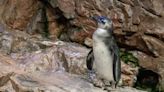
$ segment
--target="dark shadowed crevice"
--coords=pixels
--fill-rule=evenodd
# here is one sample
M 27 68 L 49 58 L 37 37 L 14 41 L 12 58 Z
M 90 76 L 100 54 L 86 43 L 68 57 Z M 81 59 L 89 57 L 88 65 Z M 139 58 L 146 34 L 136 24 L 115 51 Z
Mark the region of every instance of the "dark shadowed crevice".
M 67 40 L 69 38 L 65 36 L 67 36 L 67 34 L 68 29 L 71 27 L 69 20 L 69 19 L 66 18 L 63 13 L 60 9 L 59 7 L 51 5 L 47 0 L 38 0 L 43 4 L 44 4 L 45 7 L 50 11 L 51 11 L 51 12 L 55 18 L 55 20 L 53 21 L 57 22 L 58 25 L 61 25 L 59 26 L 63 28 L 60 30 L 62 30 L 58 36 L 59 38 L 62 34 L 66 34 L 66 35 L 64 35 Z
M 41 34 L 45 37 L 48 38 L 49 34 L 49 29 L 48 31 L 49 25 L 49 24 L 46 13 L 46 7 L 43 7 L 43 16 L 45 16 L 45 20 L 44 27 L 45 25 L 44 34 Z
M 56 21 L 60 24 L 58 25 L 62 24 L 66 24 L 65 25 L 70 21 L 64 17 L 63 12 L 58 8 L 60 7 L 54 7 L 46 0 L 39 0 L 40 2 L 44 4 L 46 8 L 48 8 L 51 12 L 52 14 L 53 12 L 54 17 L 55 15 Z
M 138 88 L 139 89 L 144 89 L 149 91 L 147 92 L 160 92 L 158 88 L 160 77 L 161 79 L 160 75 L 155 72 L 151 71 L 153 70 L 149 70 L 142 68 L 138 70 L 140 71 L 139 72 L 137 76 L 137 80 L 134 87 Z

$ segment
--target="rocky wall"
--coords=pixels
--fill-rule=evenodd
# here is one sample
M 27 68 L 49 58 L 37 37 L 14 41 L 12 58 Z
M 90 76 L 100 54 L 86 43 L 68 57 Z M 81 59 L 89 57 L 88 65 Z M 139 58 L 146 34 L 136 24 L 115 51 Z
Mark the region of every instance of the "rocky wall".
M 164 83 L 164 71 L 163 73 L 164 66 L 163 62 L 164 52 L 164 1 L 162 0 L 0 0 L 0 23 L 2 24 L 0 28 L 0 32 L 4 30 L 1 29 L 6 29 L 12 31 L 18 30 L 27 32 L 31 35 L 42 34 L 42 36 L 49 38 L 52 40 L 62 39 L 61 40 L 76 42 L 81 44 L 90 45 L 84 42 L 90 42 L 90 39 L 97 25 L 89 18 L 96 15 L 101 15 L 106 16 L 112 19 L 113 21 L 115 39 L 118 41 L 119 47 L 134 51 L 139 60 L 139 65 L 144 68 L 149 69 L 160 74 L 162 79 L 161 83 Z

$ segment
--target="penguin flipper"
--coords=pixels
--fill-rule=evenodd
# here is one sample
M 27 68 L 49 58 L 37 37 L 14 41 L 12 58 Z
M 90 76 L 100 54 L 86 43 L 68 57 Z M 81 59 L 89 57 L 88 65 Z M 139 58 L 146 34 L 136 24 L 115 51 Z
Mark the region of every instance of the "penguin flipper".
M 88 54 L 86 61 L 87 68 L 90 70 L 93 70 L 94 62 L 93 50 L 91 50 Z
M 116 83 L 116 86 L 119 81 L 121 76 L 121 65 L 119 53 L 119 49 L 116 43 L 114 41 L 113 44 L 110 49 L 112 53 L 111 52 L 113 59 L 113 71 L 114 79 Z

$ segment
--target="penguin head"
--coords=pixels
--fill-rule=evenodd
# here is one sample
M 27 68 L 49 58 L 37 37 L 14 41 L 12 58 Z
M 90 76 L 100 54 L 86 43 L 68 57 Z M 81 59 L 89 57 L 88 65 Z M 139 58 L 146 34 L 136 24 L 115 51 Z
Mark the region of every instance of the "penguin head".
M 94 16 L 93 19 L 96 20 L 97 24 L 98 24 L 98 28 L 105 29 L 106 30 L 110 30 L 111 31 L 113 25 L 111 24 L 113 24 L 111 19 L 108 18 L 104 16 Z

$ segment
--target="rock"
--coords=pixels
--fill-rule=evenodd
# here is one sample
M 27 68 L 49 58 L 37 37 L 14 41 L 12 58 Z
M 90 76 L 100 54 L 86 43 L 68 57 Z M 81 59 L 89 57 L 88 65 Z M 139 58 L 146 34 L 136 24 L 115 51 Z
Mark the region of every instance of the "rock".
M 126 4 L 134 6 L 134 2 L 131 0 L 117 0 L 119 1 Z
M 48 8 L 46 9 L 47 19 L 46 25 L 47 29 L 47 33 L 48 37 L 49 38 L 53 40 L 59 39 L 57 38 L 60 36 L 64 29 L 63 30 L 63 25 L 59 25 L 57 21 L 59 20 L 56 20 L 56 16 L 53 15 L 55 14 L 50 11 L 52 10 Z M 50 0 L 53 1 L 55 0 Z
M 162 1 L 162 0 L 155 1 L 145 0 L 143 1 L 141 1 L 142 7 L 149 12 L 153 14 L 158 16 L 162 16 L 163 12 L 162 9 L 163 11 L 162 7 L 163 9 L 162 5 L 164 4 Z
M 0 71 L 1 69 L 0 74 L 0 87 L 4 86 L 7 82 L 8 84 L 8 80 L 9 81 L 11 76 L 15 74 L 13 73 L 18 73 L 18 74 L 22 72 L 23 71 L 19 70 L 21 69 L 16 66 L 16 62 L 12 59 L 11 58 L 6 56 L 2 54 L 0 54 L 0 62 L 1 60 L 0 65 Z
M 63 12 L 65 17 L 68 19 L 76 18 L 75 17 L 75 2 L 72 0 L 57 0 L 59 9 Z
M 0 91 L 5 92 L 15 92 L 14 87 L 13 89 L 12 85 L 10 81 L 8 82 L 4 85 L 5 86 L 0 87 Z
M 138 51 L 132 53 L 139 59 L 139 65 L 143 67 L 138 71 L 137 80 L 137 84 L 138 82 L 140 86 L 141 83 L 141 85 L 146 86 L 150 88 L 154 87 L 155 88 L 161 90 L 163 90 L 163 78 L 164 78 L 162 70 L 161 70 L 163 66 L 163 62 L 164 58 L 162 57 L 157 58 L 151 57 L 148 55 L 142 52 Z M 159 86 L 160 85 L 162 86 Z
M 54 42 L 49 42 L 45 41 L 40 44 L 43 44 L 49 47 L 51 47 L 45 50 L 36 51 L 32 53 L 20 54 L 11 54 L 13 58 L 19 62 L 19 66 L 27 72 L 48 71 L 50 70 L 55 71 L 65 71 L 74 74 L 85 74 L 87 73 L 86 64 L 86 58 L 90 50 L 82 46 L 77 44 L 64 42 L 60 41 Z M 136 77 L 138 68 L 134 68 L 122 62 L 122 85 L 129 86 L 133 86 L 136 80 Z M 57 54 L 54 54 L 55 53 Z
M 42 72 L 28 73 L 24 73 L 26 72 L 22 70 L 24 69 L 18 67 L 16 62 L 12 59 L 7 56 L 1 55 L 0 56 L 0 70 L 1 68 L 0 75 L 0 91 L 7 91 L 14 92 L 21 91 L 19 92 L 26 91 L 31 91 L 35 92 L 42 91 L 51 91 L 53 92 L 58 91 L 62 92 L 71 91 L 79 92 L 79 88 L 82 92 L 84 91 L 95 92 L 106 92 L 102 90 L 93 86 L 93 85 L 87 82 L 79 76 L 66 73 L 67 72 L 59 72 L 61 71 L 55 72 L 50 72 L 52 71 L 46 72 Z
M 86 67 L 85 62 L 87 54 L 89 51 L 88 49 L 77 44 L 69 43 L 59 42 L 55 42 L 52 47 L 46 50 L 33 52 L 34 53 L 29 53 L 21 55 L 22 54 L 11 54 L 13 58 L 18 61 L 21 68 L 28 72 L 43 71 L 47 71 L 49 70 L 56 71 L 58 70 L 65 71 L 76 74 L 84 74 L 86 71 Z
M 82 46 L 77 44 L 64 42 L 60 41 L 54 42 L 43 41 L 43 42 L 39 43 L 45 45 L 50 48 L 43 50 L 36 51 L 32 53 L 28 53 L 20 54 L 13 53 L 11 54 L 12 58 L 13 58 L 19 62 L 19 65 L 24 71 L 29 72 L 36 72 L 41 71 L 43 72 L 51 70 L 52 71 L 65 71 L 74 74 L 85 74 L 87 73 L 86 64 L 86 59 L 87 55 L 90 50 Z M 136 77 L 138 68 L 134 68 L 123 63 L 122 66 L 122 75 L 123 73 L 122 80 L 122 85 L 131 86 L 133 86 L 136 80 Z
M 70 40 L 75 42 L 83 44 L 86 37 L 92 37 L 93 31 L 94 33 L 95 27 L 94 29 L 95 24 L 92 20 L 91 22 L 91 19 L 85 18 L 79 18 L 78 20 L 74 19 L 76 20 L 70 22 L 72 23 L 70 24 L 78 26 L 77 28 L 70 28 L 68 31 L 67 35 L 69 36 Z
M 91 38 L 87 37 L 84 42 L 85 45 L 89 47 L 92 47 L 93 42 Z
M 13 40 L 14 38 L 12 34 L 8 32 L 3 32 L 1 35 L 0 40 L 1 44 L 0 42 L 1 49 L 0 47 L 1 52 L 6 54 L 10 54 L 12 50 L 12 46 L 14 41 Z
M 37 42 L 38 41 L 41 39 L 44 39 L 38 35 L 39 36 L 35 35 L 37 36 L 31 36 L 23 32 L 17 31 L 13 32 L 12 34 L 14 37 L 12 47 L 11 53 L 24 53 L 29 52 L 36 51 L 42 48 Z
M 123 4 L 123 9 L 127 15 L 126 16 L 130 18 L 131 18 L 133 13 L 132 9 L 130 5 Z
M 126 88 L 122 88 L 118 89 L 118 92 L 148 92 L 146 91 L 137 90 L 133 88 L 125 87 Z
M 14 32 L 8 29 L 7 28 L 4 32 L 0 33 L 0 51 L 5 54 L 18 53 L 23 53 L 35 51 L 42 49 L 40 48 L 45 48 L 47 47 L 43 45 L 38 42 L 44 39 L 41 35 L 34 35 L 30 36 L 30 35 L 24 32 L 16 30 Z
M 135 7 L 134 6 L 133 11 L 137 11 L 135 12 L 133 12 L 132 19 L 132 23 L 135 25 L 139 25 L 141 21 L 140 18 L 140 14 L 142 14 L 142 12 L 141 7 Z
M 161 76 L 160 77 L 160 81 L 159 81 L 161 86 L 160 87 L 161 90 L 164 90 L 164 79 L 163 81 L 164 76 L 164 72 L 162 71 L 164 64 L 163 65 L 164 59 L 163 57 L 161 57 L 154 60 L 154 61 L 158 62 L 157 66 L 158 72 Z
M 158 64 L 156 61 L 155 62 L 153 57 L 149 57 L 147 54 L 137 51 L 132 53 L 135 54 L 133 55 L 139 59 L 139 62 L 138 62 L 141 67 L 142 65 L 142 67 L 150 70 L 155 71 L 157 72 L 158 68 L 157 70 L 157 64 Z
M 125 62 L 121 62 L 121 68 L 122 76 L 121 74 L 122 85 L 127 86 L 132 86 L 130 87 L 134 86 L 135 83 L 137 79 L 136 77 L 138 73 L 138 68 L 140 67 L 133 67 L 124 63 Z
M 53 72 L 55 73 L 51 74 L 53 73 L 44 73 L 32 74 L 20 75 L 16 75 L 12 77 L 11 76 L 11 80 L 12 84 L 16 91 L 31 91 L 36 92 L 41 91 L 48 92 L 46 91 L 57 92 L 65 92 L 69 91 L 80 92 L 106 92 L 100 89 L 95 87 L 89 83 L 85 82 L 83 79 L 79 79 L 81 78 L 65 73 L 56 72 L 58 73 Z
M 19 92 L 27 91 L 31 91 L 35 92 L 42 91 L 50 91 L 54 92 L 58 91 L 63 92 L 71 91 L 78 92 L 106 92 L 106 91 L 99 88 L 95 87 L 90 83 L 83 77 L 78 75 L 70 74 L 66 72 L 62 71 L 51 71 L 51 70 L 44 72 L 45 71 L 28 72 L 24 71 L 23 67 L 19 67 L 19 62 L 14 62 L 16 61 L 9 57 L 8 56 L 0 55 L 0 69 L 1 67 L 0 76 L 0 91 L 7 91 L 14 92 L 21 91 Z M 127 92 L 143 92 L 138 90 L 130 88 L 120 88 L 116 90 L 122 90 L 117 92 L 126 92 L 128 89 L 129 91 Z
M 31 0 L 23 0 L 25 1 L 17 0 L 4 0 L 6 1 L 1 1 L 1 6 L 0 19 L 4 21 L 3 22 L 9 26 L 10 27 L 14 29 L 24 30 L 26 28 L 27 24 L 28 23 L 30 19 L 37 10 L 39 6 L 39 2 Z
M 4 32 L 5 31 L 4 26 L 3 24 L 0 24 L 0 33 Z
M 163 48 L 164 48 L 164 43 L 161 41 L 153 37 L 149 36 L 143 36 L 143 39 L 149 50 L 152 54 L 156 57 L 164 56 L 164 49 L 160 49 Z
M 46 10 L 44 6 L 42 4 L 42 7 L 36 12 L 34 14 L 30 20 L 25 30 L 26 32 L 30 34 L 34 34 L 39 33 L 45 36 L 46 32 L 46 29 L 49 30 L 46 28 L 47 24 L 47 19 L 45 18 L 47 18 L 46 14 Z
M 44 50 L 37 51 L 33 51 L 32 53 L 27 52 L 22 54 L 15 53 L 11 53 L 11 59 L 9 56 L 0 54 L 0 70 L 1 68 L 0 75 L 0 91 L 12 91 L 10 92 L 19 91 L 32 91 L 36 92 L 41 91 L 53 91 L 51 92 L 59 91 L 63 92 L 67 91 L 84 92 L 107 92 L 99 88 L 95 87 L 90 83 L 89 83 L 87 78 L 86 76 L 82 76 L 82 74 L 86 74 L 86 66 L 85 62 L 89 49 L 86 48 L 80 45 L 74 43 L 70 43 L 59 41 L 57 42 L 44 42 L 40 43 L 51 47 Z M 127 89 L 131 92 L 143 92 L 141 91 L 129 88 L 120 88 L 115 91 L 122 92 L 126 92 Z M 128 75 L 133 75 L 133 69 L 129 70 L 129 66 L 123 69 L 126 71 L 121 71 Z

